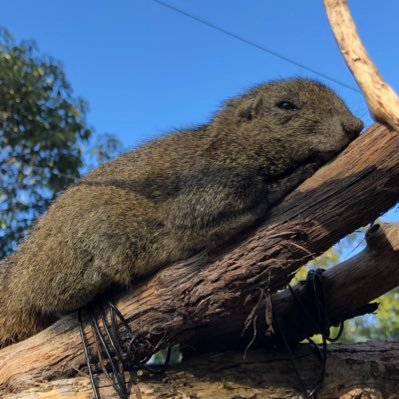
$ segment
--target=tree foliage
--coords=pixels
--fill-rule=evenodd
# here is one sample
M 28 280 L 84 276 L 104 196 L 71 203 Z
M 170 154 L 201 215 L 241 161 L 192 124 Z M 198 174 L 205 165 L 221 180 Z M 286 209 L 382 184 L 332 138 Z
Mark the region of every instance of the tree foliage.
M 0 258 L 9 253 L 24 236 L 34 220 L 43 213 L 56 194 L 77 179 L 85 158 L 84 149 L 91 144 L 93 133 L 86 123 L 87 103 L 83 98 L 74 96 L 71 86 L 65 76 L 61 64 L 52 58 L 39 54 L 36 44 L 30 40 L 19 43 L 3 28 L 0 32 L 0 211 Z M 110 153 L 114 153 L 118 147 L 118 141 L 111 136 L 105 136 L 92 150 L 98 159 L 108 159 Z

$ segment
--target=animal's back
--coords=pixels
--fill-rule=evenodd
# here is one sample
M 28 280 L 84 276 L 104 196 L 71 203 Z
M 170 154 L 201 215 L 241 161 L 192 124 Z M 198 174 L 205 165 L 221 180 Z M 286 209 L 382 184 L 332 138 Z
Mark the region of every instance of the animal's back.
M 21 307 L 32 308 L 51 311 L 58 306 L 60 312 L 74 310 L 84 301 L 88 301 L 100 293 L 112 283 L 128 284 L 134 275 L 147 273 L 174 257 L 173 252 L 160 254 L 153 248 L 167 232 L 163 218 L 162 205 L 178 194 L 180 177 L 194 168 L 200 152 L 203 139 L 201 131 L 174 133 L 144 145 L 134 151 L 128 152 L 90 172 L 78 182 L 59 195 L 46 214 L 38 221 L 27 239 L 12 256 L 14 262 L 9 261 L 5 271 L 1 289 L 11 291 L 19 298 Z M 47 295 L 57 291 L 57 297 Z

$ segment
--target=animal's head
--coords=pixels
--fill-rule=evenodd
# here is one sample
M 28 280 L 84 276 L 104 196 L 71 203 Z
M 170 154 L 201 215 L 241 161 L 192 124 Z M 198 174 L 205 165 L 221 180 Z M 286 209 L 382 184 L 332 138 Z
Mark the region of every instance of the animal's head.
M 239 135 L 246 138 L 254 148 L 262 148 L 261 142 L 266 143 L 265 148 L 273 148 L 276 152 L 280 146 L 282 151 L 288 152 L 293 161 L 300 161 L 312 158 L 320 158 L 321 163 L 331 158 L 349 144 L 352 140 L 358 136 L 363 127 L 362 121 L 354 116 L 339 97 L 330 89 L 318 82 L 305 79 L 290 79 L 262 84 L 239 97 L 226 102 L 224 109 L 215 117 L 215 122 L 227 121 L 228 126 L 234 124 L 238 129 Z

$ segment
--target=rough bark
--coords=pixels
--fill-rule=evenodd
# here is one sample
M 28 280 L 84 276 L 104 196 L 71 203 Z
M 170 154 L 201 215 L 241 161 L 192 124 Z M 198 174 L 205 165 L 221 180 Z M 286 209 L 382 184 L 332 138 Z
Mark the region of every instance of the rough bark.
M 283 353 L 271 353 L 260 349 L 255 352 L 250 352 L 244 360 L 241 352 L 231 352 L 202 355 L 186 361 L 179 367 L 170 368 L 165 374 L 158 376 L 141 376 L 138 385 L 133 388 L 129 398 L 155 399 L 159 398 L 192 399 L 242 399 L 246 398 L 267 399 L 273 398 L 298 399 L 302 392 L 288 356 Z M 352 345 L 330 345 L 325 381 L 318 395 L 318 399 L 357 399 L 361 398 L 378 399 L 397 399 L 399 390 L 399 343 L 365 343 Z M 60 398 L 91 399 L 91 389 L 86 376 L 41 383 L 30 389 L 19 393 L 2 396 L 3 399 L 28 399 Z M 319 370 L 319 361 L 314 352 L 308 346 L 302 345 L 295 350 L 296 362 L 307 388 L 312 387 Z M 107 380 L 102 379 L 100 384 L 103 397 L 109 399 L 118 398 Z
M 376 311 L 379 304 L 370 302 L 399 285 L 399 224 L 384 224 L 374 224 L 366 233 L 367 246 L 364 250 L 347 260 L 323 272 L 322 277 L 323 294 L 326 300 L 327 315 L 331 325 L 337 325 L 341 322 L 359 315 Z M 266 335 L 265 314 L 267 310 L 266 300 L 259 304 L 257 311 L 253 313 L 252 320 L 256 320 L 256 339 L 252 344 L 270 347 L 281 342 L 281 332 L 289 343 L 297 343 L 308 337 L 321 332 L 323 324 L 318 320 L 316 302 L 311 280 L 300 282 L 291 288 L 282 290 L 272 295 L 271 299 L 273 311 L 273 325 L 276 335 Z M 211 328 L 199 333 L 189 342 L 190 346 L 186 350 L 186 354 L 197 353 L 204 351 L 229 349 L 233 347 L 245 347 L 249 339 L 254 336 L 254 331 L 251 327 L 246 335 L 241 335 L 244 323 L 249 321 L 245 314 L 231 318 L 227 326 L 225 322 L 213 325 Z
M 248 315 L 262 292 L 269 293 L 281 288 L 287 283 L 287 276 L 311 258 L 321 253 L 345 235 L 372 220 L 395 204 L 399 196 L 399 141 L 398 134 L 378 125 L 374 125 L 333 162 L 323 168 L 303 184 L 272 211 L 267 220 L 254 231 L 230 244 L 217 254 L 199 255 L 190 262 L 182 262 L 168 267 L 147 280 L 139 282 L 116 303 L 129 321 L 133 330 L 145 333 L 155 342 L 161 336 L 165 336 L 169 342 L 189 342 L 197 334 L 223 322 L 227 328 L 232 320 Z M 84 364 L 76 317 L 72 316 L 63 319 L 45 331 L 21 343 L 0 350 L 0 393 L 19 391 L 41 381 L 71 375 Z

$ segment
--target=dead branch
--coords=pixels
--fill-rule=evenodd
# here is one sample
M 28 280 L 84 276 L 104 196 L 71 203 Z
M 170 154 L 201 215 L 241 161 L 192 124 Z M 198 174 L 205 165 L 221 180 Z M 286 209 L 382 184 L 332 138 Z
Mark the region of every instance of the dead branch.
M 321 253 L 344 236 L 373 219 L 396 203 L 399 195 L 399 138 L 397 134 L 381 126 L 375 125 L 348 147 L 336 160 L 320 170 L 302 185 L 271 212 L 267 221 L 243 240 L 230 243 L 223 251 L 208 257 L 198 256 L 189 264 L 182 262 L 168 267 L 145 281 L 137 282 L 127 294 L 123 295 L 117 304 L 122 312 L 128 319 L 133 330 L 145 333 L 154 342 L 165 334 L 169 342 L 188 342 L 202 330 L 208 329 L 223 320 L 226 327 L 237 314 L 247 316 L 259 297 L 260 290 L 273 292 L 287 284 L 288 275 L 311 258 Z M 84 364 L 81 345 L 75 316 L 61 320 L 45 331 L 21 343 L 0 350 L 0 393 L 17 392 L 34 385 L 38 382 L 71 375 Z
M 324 0 L 325 7 L 327 12 L 328 18 L 341 52 L 348 66 L 360 87 L 367 101 L 371 113 L 376 121 L 387 124 L 397 131 L 399 131 L 399 98 L 395 92 L 383 79 L 378 70 L 370 58 L 360 39 L 347 4 L 347 0 Z

